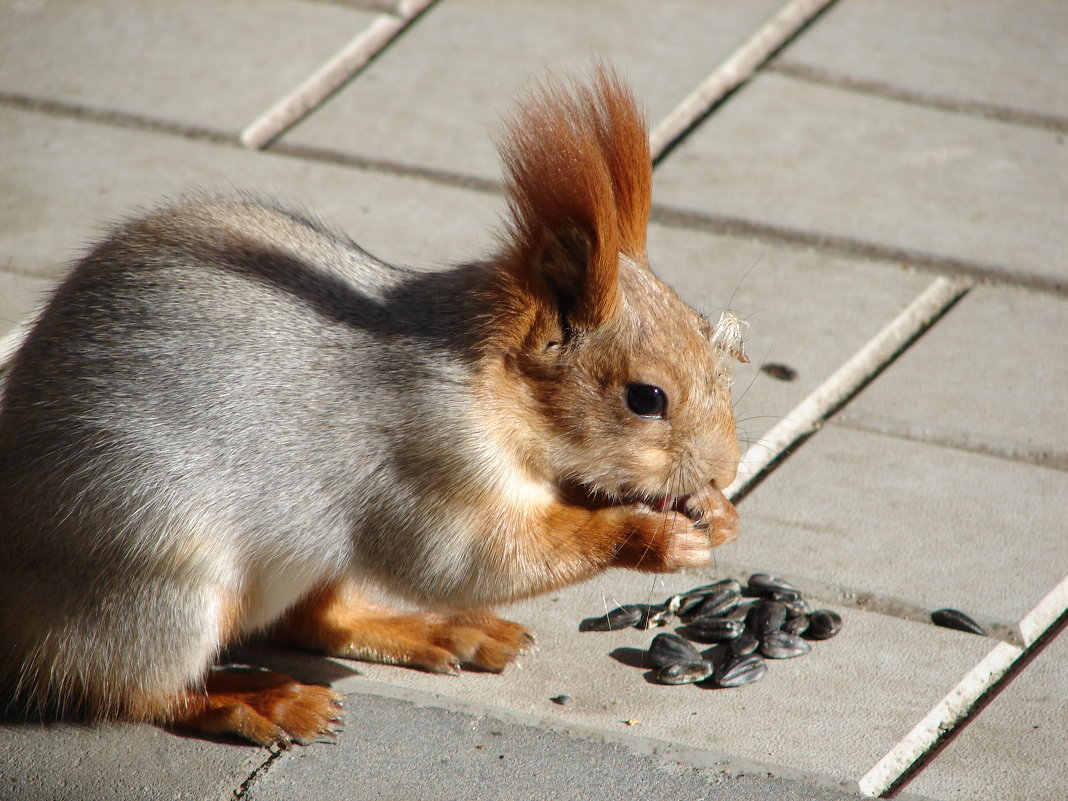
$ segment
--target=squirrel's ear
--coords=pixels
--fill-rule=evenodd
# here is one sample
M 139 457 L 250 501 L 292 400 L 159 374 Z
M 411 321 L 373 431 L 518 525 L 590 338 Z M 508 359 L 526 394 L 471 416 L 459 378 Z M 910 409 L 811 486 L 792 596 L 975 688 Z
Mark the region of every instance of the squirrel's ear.
M 573 326 L 596 326 L 607 322 L 619 309 L 618 263 L 623 253 L 643 263 L 651 169 L 644 121 L 631 95 L 609 68 L 600 67 L 592 84 L 567 86 L 551 79 L 520 104 L 509 122 L 500 148 L 504 165 L 511 218 L 504 242 L 507 268 L 521 284 L 538 296 L 554 296 Z
M 618 279 L 618 253 L 613 249 L 605 251 L 595 232 L 576 225 L 557 230 L 544 229 L 541 250 L 528 253 L 529 261 L 520 267 L 524 284 L 537 295 L 549 298 L 568 326 L 573 328 L 594 327 L 605 324 L 616 312 L 620 301 Z

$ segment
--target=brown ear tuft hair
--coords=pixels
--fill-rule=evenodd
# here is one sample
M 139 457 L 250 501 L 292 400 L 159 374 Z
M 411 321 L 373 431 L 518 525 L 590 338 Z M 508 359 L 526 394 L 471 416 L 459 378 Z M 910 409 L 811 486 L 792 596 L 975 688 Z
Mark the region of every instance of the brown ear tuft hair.
M 508 122 L 500 148 L 506 175 L 505 183 L 511 215 L 506 246 L 513 270 L 553 269 L 551 251 L 559 248 L 581 263 L 580 275 L 549 275 L 547 279 L 575 291 L 594 319 L 605 319 L 618 300 L 617 269 L 620 252 L 643 264 L 646 258 L 646 230 L 649 216 L 652 168 L 645 119 L 631 93 L 611 68 L 600 64 L 590 85 L 566 85 L 555 79 L 549 79 L 521 103 Z

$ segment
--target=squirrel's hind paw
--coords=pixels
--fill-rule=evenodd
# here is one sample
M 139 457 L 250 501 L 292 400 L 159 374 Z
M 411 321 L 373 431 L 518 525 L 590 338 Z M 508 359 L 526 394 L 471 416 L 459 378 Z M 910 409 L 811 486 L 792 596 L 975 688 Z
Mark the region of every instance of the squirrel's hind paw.
M 294 742 L 303 745 L 326 739 L 335 738 L 341 726 L 341 696 L 327 687 L 303 684 L 284 674 L 269 672 L 232 672 L 212 670 L 202 692 L 189 691 L 180 704 L 178 712 L 171 717 L 169 724 L 175 729 L 198 732 L 211 735 L 235 735 L 259 745 L 287 748 Z

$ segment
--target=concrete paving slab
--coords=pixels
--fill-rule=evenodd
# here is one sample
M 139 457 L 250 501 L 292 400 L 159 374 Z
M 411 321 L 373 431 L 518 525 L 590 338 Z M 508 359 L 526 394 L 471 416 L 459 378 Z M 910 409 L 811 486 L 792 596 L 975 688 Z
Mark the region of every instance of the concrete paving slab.
M 499 177 L 497 158 L 486 133 L 499 127 L 502 114 L 546 67 L 560 72 L 587 71 L 595 57 L 607 57 L 627 76 L 654 121 L 666 113 L 782 4 L 776 0 L 733 3 L 728 0 L 669 0 L 652 4 L 636 0 L 617 0 L 609 13 L 603 4 L 562 0 L 532 3 L 521 0 L 451 0 L 437 5 L 358 78 L 282 139 L 287 142 L 383 158 L 491 179 Z
M 1068 349 L 1068 299 L 1005 286 L 976 287 L 930 331 L 851 403 L 841 416 L 852 426 L 887 429 L 964 447 L 1068 469 Z
M 200 0 L 179 3 L 151 0 L 136 3 L 136 10 L 122 0 L 76 3 L 59 0 L 40 0 L 36 2 L 6 3 L 0 11 L 0 91 L 85 105 L 228 131 L 235 133 L 309 75 L 315 68 L 374 20 L 373 12 L 327 3 L 297 2 L 293 0 L 233 0 L 223 3 Z
M 1068 235 L 1061 224 L 1068 212 L 1068 142 L 1059 134 L 910 105 L 766 73 L 751 83 L 674 150 L 655 173 L 657 202 L 701 212 L 735 216 L 809 233 L 853 238 L 883 246 L 917 250 L 945 258 L 967 260 L 1009 276 L 1035 275 L 1063 285 L 1068 279 Z
M 443 697 L 439 704 L 532 716 L 544 727 L 591 733 L 606 739 L 636 737 L 672 744 L 672 748 L 705 753 L 705 760 L 756 763 L 762 771 L 831 783 L 855 782 L 990 649 L 989 640 L 857 610 L 839 609 L 846 623 L 837 638 L 815 645 L 809 656 L 770 663 L 766 677 L 756 684 L 728 690 L 654 685 L 636 660 L 658 631 L 577 632 L 580 619 L 601 614 L 618 603 L 655 601 L 708 580 L 704 575 L 653 577 L 619 570 L 585 584 L 500 610 L 506 617 L 529 624 L 537 633 L 539 649 L 502 675 L 475 673 L 446 677 L 387 666 L 345 662 L 362 675 L 333 683 L 340 692 L 361 692 L 368 680 Z M 258 657 L 274 668 L 307 676 L 309 658 L 295 652 L 266 652 Z M 566 693 L 575 700 L 561 707 L 549 699 Z M 347 717 L 359 718 L 358 699 L 349 704 Z
M 977 798 L 996 798 L 1005 801 L 1062 801 L 1068 786 L 1068 769 L 1064 757 L 1068 750 L 1068 638 L 1063 630 L 1059 636 L 938 754 L 916 778 L 906 786 L 907 791 L 921 793 L 949 801 L 966 801 Z
M 384 798 L 416 798 L 426 801 L 464 798 L 473 801 L 496 801 L 507 798 L 519 799 L 625 801 L 639 797 L 645 801 L 669 801 L 715 799 L 737 801 L 811 801 L 814 797 L 831 801 L 861 798 L 845 790 L 762 775 L 729 773 L 718 768 L 687 765 L 664 755 L 648 755 L 620 745 L 600 742 L 487 716 L 465 714 L 383 697 L 360 695 L 347 698 L 353 713 L 336 746 L 307 747 L 285 754 L 251 784 L 245 797 L 251 801 L 289 801 L 343 799 L 347 801 L 377 801 Z
M 8 136 L 0 139 L 0 193 L 0 258 L 22 269 L 52 278 L 110 223 L 162 198 L 196 187 L 226 191 L 238 187 L 292 201 L 337 224 L 363 246 L 386 259 L 431 266 L 482 256 L 494 248 L 493 232 L 504 209 L 499 195 L 447 187 L 415 178 L 392 176 L 272 154 L 263 154 L 161 134 L 9 109 L 0 112 Z M 650 257 L 655 269 L 690 302 L 713 317 L 728 304 L 750 323 L 750 365 L 739 365 L 734 387 L 742 437 L 753 440 L 770 427 L 925 287 L 929 277 L 887 265 L 830 257 L 813 251 L 654 225 L 650 232 Z M 799 372 L 795 382 L 778 381 L 757 370 L 764 361 L 783 362 Z M 810 308 L 836 309 L 834 314 L 812 315 Z
M 968 2 L 903 3 L 890 0 L 837 3 L 783 51 L 782 61 L 814 66 L 853 78 L 881 81 L 920 93 L 993 104 L 1068 117 L 1068 95 L 1064 91 L 1063 76 L 1068 73 L 1068 54 L 1064 45 L 1064 31 L 1068 29 L 1068 6 L 1057 0 L 1021 0 L 1011 3 L 995 0 Z
M 724 560 L 750 565 L 766 565 L 772 570 L 913 602 L 930 609 L 955 607 L 979 619 L 1012 623 L 1019 620 L 1063 578 L 1068 560 L 1068 542 L 1064 535 L 1064 504 L 1054 500 L 1068 498 L 1068 472 L 877 434 L 846 429 L 831 424 L 796 451 L 739 506 L 746 532 L 737 542 L 720 549 Z
M 650 264 L 680 295 L 714 321 L 726 307 L 749 324 L 746 350 L 751 362 L 735 366 L 734 401 L 742 442 L 757 440 L 872 337 L 931 282 L 929 276 L 885 264 L 834 257 L 809 249 L 771 245 L 762 242 L 655 225 L 649 229 Z M 797 371 L 795 380 L 774 379 L 760 369 L 766 363 L 782 364 Z
M 225 744 L 181 737 L 151 726 L 112 724 L 98 726 L 5 724 L 0 729 L 0 798 L 11 801 L 113 801 L 117 799 L 216 801 L 229 797 L 252 772 L 267 760 L 267 751 L 238 744 Z
M 173 136 L 5 108 L 0 110 L 0 257 L 0 262 L 43 276 L 55 276 L 113 221 L 192 189 L 230 193 L 239 189 L 272 197 L 312 211 L 342 229 L 365 248 L 390 261 L 429 266 L 483 256 L 494 247 L 493 232 L 503 208 L 503 200 L 492 195 L 440 186 L 420 179 L 400 177 L 188 140 Z

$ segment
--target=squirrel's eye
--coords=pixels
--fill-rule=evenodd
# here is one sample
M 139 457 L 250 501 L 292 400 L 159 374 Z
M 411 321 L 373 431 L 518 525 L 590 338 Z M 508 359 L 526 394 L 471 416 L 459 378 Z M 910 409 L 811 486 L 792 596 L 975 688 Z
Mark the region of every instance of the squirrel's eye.
M 667 404 L 667 395 L 660 387 L 644 384 L 630 384 L 627 390 L 627 404 L 630 410 L 637 415 L 645 417 L 664 417 Z

